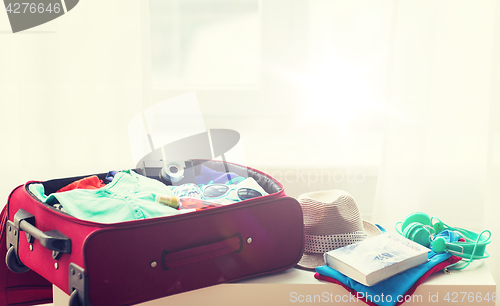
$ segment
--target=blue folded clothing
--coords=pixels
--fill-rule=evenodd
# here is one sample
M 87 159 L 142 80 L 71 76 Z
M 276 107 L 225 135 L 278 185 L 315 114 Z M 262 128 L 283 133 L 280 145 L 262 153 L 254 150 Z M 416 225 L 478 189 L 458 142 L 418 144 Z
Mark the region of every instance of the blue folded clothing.
M 452 255 L 448 253 L 436 253 L 432 251 L 428 255 L 429 261 L 425 263 L 403 272 L 385 280 L 373 286 L 369 287 L 359 283 L 328 266 L 321 266 L 316 268 L 316 272 L 320 274 L 337 280 L 346 286 L 353 289 L 365 297 L 376 297 L 377 300 L 371 301 L 381 306 L 394 306 L 398 301 L 398 297 L 404 295 L 424 274 L 435 266 L 451 257 Z M 380 299 L 383 295 L 384 299 Z
M 197 184 L 207 184 L 211 182 L 214 183 L 224 184 L 233 179 L 238 177 L 240 176 L 235 173 L 231 172 L 219 172 L 202 165 L 201 168 L 201 173 L 196 178 Z

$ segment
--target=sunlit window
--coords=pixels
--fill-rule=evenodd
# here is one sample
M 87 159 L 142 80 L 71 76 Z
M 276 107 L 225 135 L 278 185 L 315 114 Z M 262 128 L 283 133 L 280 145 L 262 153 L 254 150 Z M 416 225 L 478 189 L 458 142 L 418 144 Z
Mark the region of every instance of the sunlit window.
M 237 1 L 223 0 L 150 0 L 150 24 L 152 75 L 153 88 L 194 88 L 219 89 L 257 86 L 260 82 L 261 67 L 260 44 L 260 27 L 259 2 L 255 0 L 243 0 Z

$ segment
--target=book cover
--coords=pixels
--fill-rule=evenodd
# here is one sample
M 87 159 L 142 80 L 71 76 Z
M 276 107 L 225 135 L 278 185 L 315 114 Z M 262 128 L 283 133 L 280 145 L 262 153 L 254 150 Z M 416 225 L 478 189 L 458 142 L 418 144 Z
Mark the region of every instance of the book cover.
M 373 285 L 374 283 L 387 278 L 393 275 L 427 261 L 427 254 L 430 250 L 400 235 L 387 232 L 344 247 L 333 250 L 325 253 L 325 261 L 327 265 L 352 278 L 367 285 Z

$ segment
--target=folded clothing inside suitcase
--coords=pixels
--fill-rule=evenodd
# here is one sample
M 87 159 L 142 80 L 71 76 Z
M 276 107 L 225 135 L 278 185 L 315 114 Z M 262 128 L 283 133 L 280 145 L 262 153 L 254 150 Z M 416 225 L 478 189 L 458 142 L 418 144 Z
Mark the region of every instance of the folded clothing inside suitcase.
M 198 185 L 192 182 L 183 184 L 179 186 L 166 185 L 158 180 L 143 176 L 132 170 L 127 170 L 114 173 L 113 178 L 109 178 L 111 172 L 106 176 L 110 182 L 106 184 L 95 175 L 74 181 L 53 193 L 46 194 L 44 183 L 34 183 L 27 185 L 30 192 L 39 200 L 79 219 L 103 223 L 111 223 L 142 219 L 169 216 L 235 203 L 244 200 L 269 194 L 251 177 L 246 178 L 233 173 L 224 173 L 216 171 L 202 165 L 201 173 L 197 178 Z M 214 179 L 219 182 L 214 184 Z
M 41 194 L 44 189 L 43 184 L 31 184 L 27 187 L 47 205 L 61 204 L 65 212 L 79 219 L 104 223 L 111 223 L 134 220 L 164 216 L 178 215 L 178 211 L 168 206 L 163 205 L 155 201 L 156 196 L 162 194 L 168 194 L 172 191 L 160 182 L 139 175 L 132 171 L 124 171 L 117 174 L 111 183 L 98 189 L 79 189 L 63 192 L 50 194 L 44 199 L 45 194 Z

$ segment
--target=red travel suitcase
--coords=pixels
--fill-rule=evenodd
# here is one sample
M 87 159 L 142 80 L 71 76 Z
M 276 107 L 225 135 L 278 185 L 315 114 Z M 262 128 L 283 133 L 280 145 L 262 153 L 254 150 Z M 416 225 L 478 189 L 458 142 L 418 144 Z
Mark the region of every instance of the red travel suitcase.
M 109 224 L 98 223 L 77 219 L 37 200 L 29 191 L 27 187 L 31 182 L 16 188 L 11 194 L 2 215 L 2 252 L 6 253 L 6 265 L 17 272 L 29 270 L 23 274 L 15 274 L 2 265 L 0 272 L 6 271 L 3 281 L 6 289 L 0 293 L 0 305 L 28 305 L 48 301 L 49 284 L 54 284 L 70 295 L 70 305 L 129 305 L 199 288 L 285 270 L 294 266 L 302 256 L 304 237 L 301 205 L 294 199 L 286 196 L 282 185 L 271 177 L 257 170 L 230 163 L 223 163 L 227 170 L 244 176 L 253 177 L 270 194 L 229 205 L 179 215 Z M 47 194 L 83 177 L 74 177 L 43 182 Z M 220 167 L 221 161 L 194 161 L 212 168 Z M 105 174 L 99 174 L 100 179 L 104 179 Z

